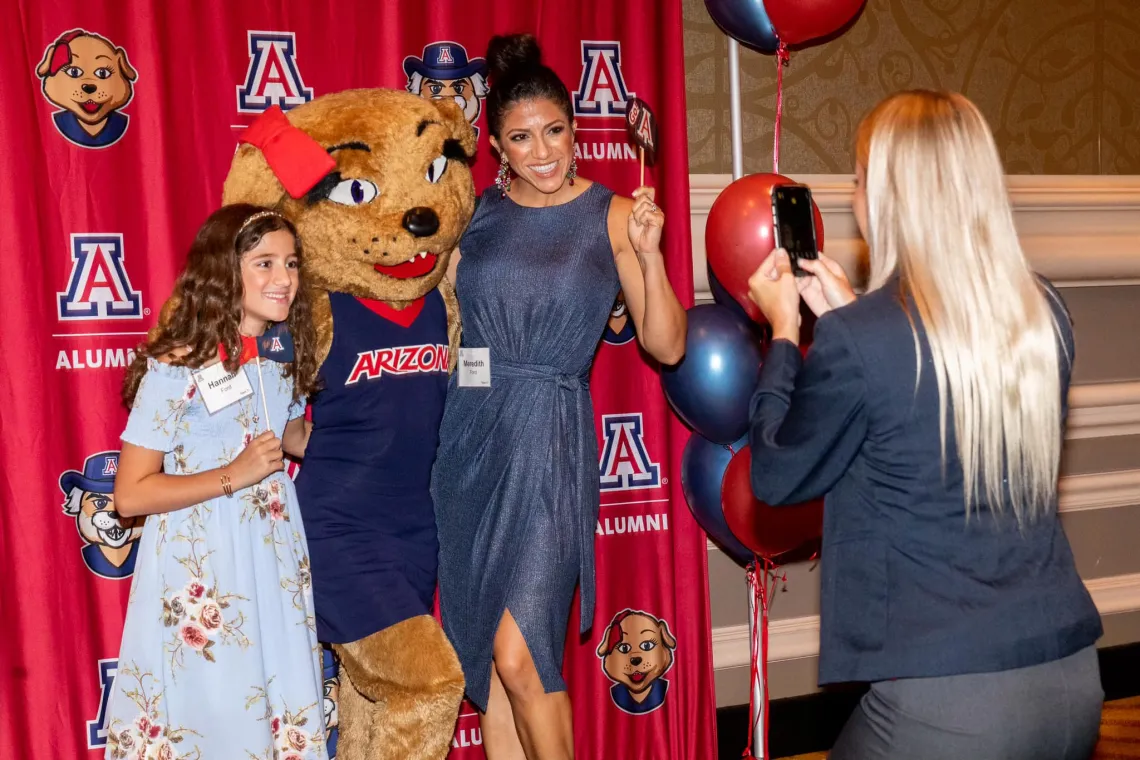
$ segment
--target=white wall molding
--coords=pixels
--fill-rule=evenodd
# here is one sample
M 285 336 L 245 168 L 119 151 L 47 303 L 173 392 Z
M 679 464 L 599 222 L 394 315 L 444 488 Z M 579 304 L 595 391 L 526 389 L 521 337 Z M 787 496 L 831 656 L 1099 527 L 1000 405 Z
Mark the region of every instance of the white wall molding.
M 1140 284 L 1140 178 L 1129 176 L 1050 175 L 1042 176 L 1007 176 L 1008 188 L 1023 246 L 1034 267 L 1062 287 Z M 810 185 L 824 221 L 826 253 L 841 262 L 854 279 L 866 255 L 851 212 L 852 175 L 795 175 L 790 178 Z M 698 302 L 712 301 L 707 280 L 704 241 L 705 224 L 709 210 L 720 191 L 731 182 L 731 175 L 690 174 L 690 200 L 695 294 Z
M 1058 492 L 1059 511 L 1064 513 L 1100 509 L 1140 505 L 1140 469 L 1079 475 L 1065 477 L 1060 480 Z
M 819 616 L 806 616 L 797 618 L 771 621 L 769 625 L 769 663 L 813 657 L 819 654 Z M 1088 580 L 1085 583 L 1101 615 L 1140 612 L 1140 573 Z M 747 624 L 712 629 L 712 640 L 714 669 L 719 670 L 750 666 L 749 638 Z
M 769 622 L 769 663 L 819 656 L 819 616 L 807 616 Z M 748 625 L 737 625 L 714 628 L 712 632 L 712 643 L 714 670 L 721 670 L 749 666 L 750 660 Z
M 1012 205 L 1016 210 L 1070 211 L 1076 209 L 1086 210 L 1131 211 L 1140 210 L 1140 178 L 1130 175 L 1008 175 L 1006 179 Z M 822 213 L 829 211 L 849 212 L 854 183 L 854 174 L 801 174 L 788 176 L 795 181 L 807 183 L 812 187 L 813 196 Z M 693 212 L 707 214 L 717 194 L 732 181 L 730 174 L 690 174 L 690 191 Z
M 1070 409 L 1066 439 L 1096 438 L 1140 434 L 1140 381 L 1080 385 L 1072 386 L 1069 396 Z
M 1140 469 L 1066 476 L 1061 478 L 1058 485 L 1058 511 L 1064 513 L 1132 506 L 1140 506 Z M 710 540 L 706 540 L 709 551 L 720 549 Z
M 1140 611 L 1140 574 L 1130 574 L 1087 580 L 1085 584 L 1089 591 L 1097 608 L 1101 615 L 1118 614 Z

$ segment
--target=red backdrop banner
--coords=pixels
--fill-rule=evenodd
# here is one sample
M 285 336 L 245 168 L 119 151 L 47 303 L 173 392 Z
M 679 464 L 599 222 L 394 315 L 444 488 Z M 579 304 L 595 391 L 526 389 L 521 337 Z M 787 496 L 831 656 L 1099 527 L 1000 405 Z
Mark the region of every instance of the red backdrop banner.
M 0 7 L 6 112 L 0 123 L 0 213 L 6 222 L 0 252 L 10 270 L 0 281 L 0 496 L 0 575 L 5 583 L 0 602 L 7 656 L 0 680 L 0 758 L 101 758 L 106 741 L 103 722 L 142 522 L 116 516 L 112 494 L 125 411 L 117 401 L 124 368 L 158 313 L 198 226 L 216 205 L 241 130 L 271 104 L 287 110 L 320 95 L 348 88 L 382 86 L 459 99 L 479 133 L 476 187 L 490 186 L 497 165 L 488 148 L 483 103 L 487 90 L 483 53 L 492 34 L 531 31 L 573 95 L 580 173 L 628 196 L 638 184 L 639 157 L 625 135 L 625 102 L 636 96 L 654 108 L 661 132 L 657 161 L 645 173 L 667 215 L 666 254 L 670 277 L 684 304 L 692 300 L 681 0 L 478 1 L 342 0 L 334 4 L 281 0 L 242 3 L 84 0 L 11 0 Z M 679 468 L 687 431 L 668 410 L 656 369 L 641 356 L 629 320 L 618 303 L 601 346 L 592 381 L 599 444 L 602 509 L 596 534 L 598 611 L 589 634 L 569 637 L 565 669 L 574 703 L 577 755 L 590 758 L 708 758 L 716 755 L 705 539 L 684 505 Z M 451 755 L 462 760 L 483 757 L 477 716 L 465 705 Z

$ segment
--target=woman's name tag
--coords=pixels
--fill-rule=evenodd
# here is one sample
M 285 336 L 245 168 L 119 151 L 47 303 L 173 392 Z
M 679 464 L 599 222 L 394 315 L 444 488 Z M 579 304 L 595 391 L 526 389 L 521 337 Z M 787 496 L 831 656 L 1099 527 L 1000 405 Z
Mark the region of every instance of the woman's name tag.
M 458 387 L 490 388 L 491 382 L 489 347 L 481 348 L 461 348 L 459 352 L 458 373 Z
M 204 369 L 193 372 L 192 376 L 210 415 L 246 397 L 253 395 L 253 390 L 247 376 L 241 367 L 235 372 L 231 373 L 226 370 L 222 361 Z

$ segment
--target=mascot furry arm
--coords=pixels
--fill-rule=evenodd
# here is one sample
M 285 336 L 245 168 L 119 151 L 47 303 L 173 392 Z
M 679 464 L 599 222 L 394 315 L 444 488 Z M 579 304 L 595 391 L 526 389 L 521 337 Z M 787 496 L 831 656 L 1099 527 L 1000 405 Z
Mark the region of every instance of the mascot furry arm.
M 472 216 L 476 197 L 468 161 L 475 151 L 475 133 L 452 100 L 429 100 L 395 90 L 371 89 L 327 94 L 288 112 L 269 111 L 248 129 L 224 185 L 224 203 L 245 202 L 276 209 L 296 225 L 302 244 L 302 272 L 316 324 L 322 388 L 312 400 L 314 429 L 297 484 L 310 551 L 318 637 L 332 644 L 340 659 L 338 760 L 442 760 L 449 750 L 464 684 L 458 658 L 430 610 L 436 571 L 434 512 L 428 488 L 448 374 L 457 361 L 460 331 L 457 299 L 445 275 L 450 257 Z

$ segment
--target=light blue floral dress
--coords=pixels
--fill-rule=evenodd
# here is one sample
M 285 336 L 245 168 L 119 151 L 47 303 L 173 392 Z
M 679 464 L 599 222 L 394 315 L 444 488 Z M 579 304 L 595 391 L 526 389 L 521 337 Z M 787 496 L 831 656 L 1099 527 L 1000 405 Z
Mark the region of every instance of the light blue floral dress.
M 148 517 L 143 530 L 108 716 L 107 758 L 175 760 L 319 760 L 326 759 L 321 651 L 316 638 L 308 554 L 293 483 L 284 473 L 276 473 L 259 484 L 185 509 Z M 164 453 L 166 474 L 191 474 L 229 464 L 252 438 L 266 430 L 256 362 L 242 366 L 255 394 L 210 415 L 187 368 L 166 365 L 151 359 L 121 440 Z M 268 360 L 261 365 L 272 430 L 281 438 L 286 421 L 304 414 L 304 402 L 292 403 L 292 381 L 282 376 L 283 365 Z

